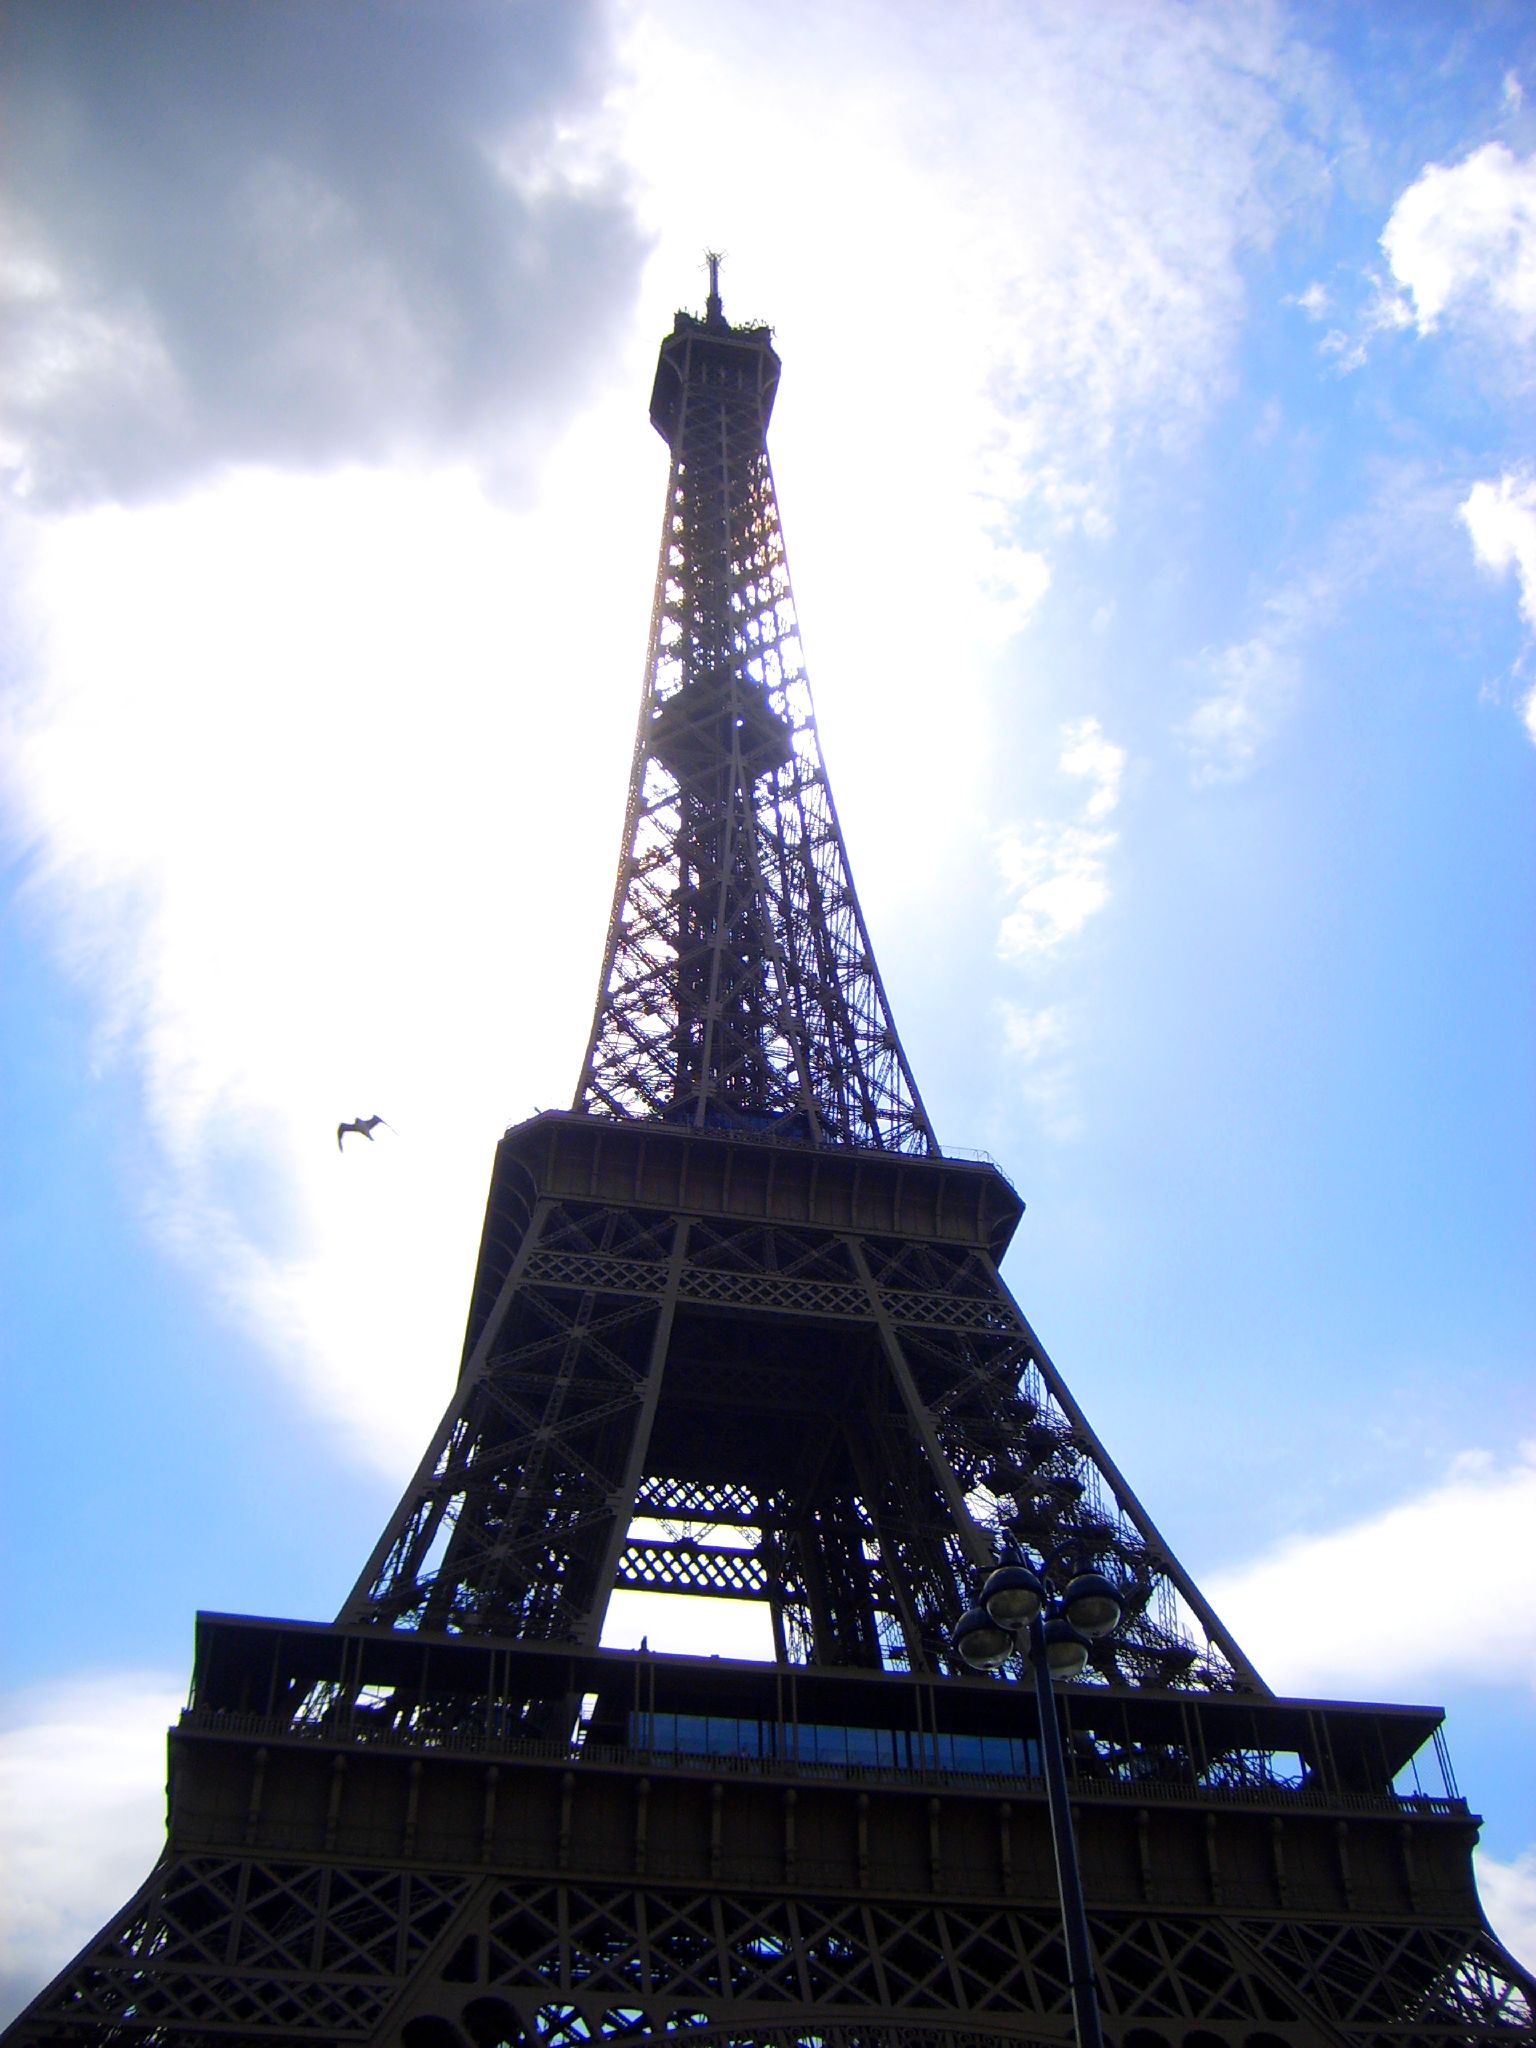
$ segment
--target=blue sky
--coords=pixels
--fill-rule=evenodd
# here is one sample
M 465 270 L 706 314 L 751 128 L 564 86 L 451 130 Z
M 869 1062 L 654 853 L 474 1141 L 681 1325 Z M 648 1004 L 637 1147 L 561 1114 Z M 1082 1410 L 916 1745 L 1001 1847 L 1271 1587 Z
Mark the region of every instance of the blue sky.
M 1029 1203 L 1007 1277 L 1118 1464 L 1277 1689 L 1443 1703 L 1460 1783 L 1485 1820 L 1481 1883 L 1496 1927 L 1536 1955 L 1536 1494 L 1532 856 L 1536 754 L 1536 37 L 1523 6 L 786 5 L 771 48 L 750 5 L 103 5 L 15 0 L 7 12 L 9 413 L 0 430 L 5 479 L 3 1054 L 7 1585 L 0 1774 L 16 1896 L 2 1970 L 15 2005 L 128 1893 L 157 1850 L 164 1728 L 185 1686 L 196 1607 L 323 1618 L 346 1594 L 451 1387 L 492 1146 L 507 1122 L 569 1101 L 586 1035 L 622 813 L 666 466 L 645 412 L 654 346 L 720 246 L 727 313 L 773 320 L 786 367 L 771 443 L 824 749 L 891 1002 L 942 1142 L 995 1154 Z M 335 1122 L 377 1110 L 397 1128 L 337 1158 Z

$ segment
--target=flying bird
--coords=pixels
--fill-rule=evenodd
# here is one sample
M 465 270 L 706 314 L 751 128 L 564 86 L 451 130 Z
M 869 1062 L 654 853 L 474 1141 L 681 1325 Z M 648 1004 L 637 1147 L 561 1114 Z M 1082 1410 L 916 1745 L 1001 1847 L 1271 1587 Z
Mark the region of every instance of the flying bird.
M 349 1133 L 360 1134 L 372 1142 L 374 1130 L 382 1124 L 385 1128 L 394 1129 L 382 1117 L 375 1115 L 367 1118 L 360 1118 L 338 1124 L 336 1136 L 339 1151 L 343 1150 L 343 1137 Z

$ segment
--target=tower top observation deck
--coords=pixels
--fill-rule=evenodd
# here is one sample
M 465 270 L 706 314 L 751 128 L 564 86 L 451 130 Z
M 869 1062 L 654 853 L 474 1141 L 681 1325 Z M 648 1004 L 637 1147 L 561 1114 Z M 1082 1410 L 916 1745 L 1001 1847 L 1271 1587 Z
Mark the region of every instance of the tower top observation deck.
M 725 320 L 719 288 L 719 257 L 712 254 L 709 258 L 710 288 L 704 319 L 679 309 L 671 332 L 661 344 L 650 404 L 651 422 L 675 452 L 685 393 L 691 386 L 756 393 L 762 433 L 766 436 L 781 366 L 772 344 L 772 330 L 765 322 L 733 326 Z

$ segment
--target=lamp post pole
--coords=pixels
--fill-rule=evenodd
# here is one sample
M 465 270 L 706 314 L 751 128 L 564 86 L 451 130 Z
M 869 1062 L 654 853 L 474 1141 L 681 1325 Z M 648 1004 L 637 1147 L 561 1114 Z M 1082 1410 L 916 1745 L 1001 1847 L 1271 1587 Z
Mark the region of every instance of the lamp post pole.
M 1033 1669 L 1056 1874 L 1067 1953 L 1069 1984 L 1078 2048 L 1104 2048 L 1095 1964 L 1090 1941 L 1068 1789 L 1056 1698 L 1046 1654 L 1044 1614 L 1037 1614 L 1029 1623 L 1030 1660 Z
M 1110 1635 L 1122 1619 L 1123 1603 L 1119 1590 L 1097 1571 L 1078 1571 L 1058 1597 L 1050 1573 L 1071 1547 L 1059 1546 L 1036 1573 L 1010 1538 L 998 1541 L 998 1564 L 981 1589 L 981 1604 L 968 1610 L 954 1629 L 953 1643 L 963 1661 L 983 1670 L 996 1670 L 1021 1654 L 1034 1669 L 1041 1749 L 1068 1966 L 1068 1981 L 1078 2048 L 1104 2048 L 1098 1990 L 1075 1841 L 1053 1672 L 1075 1675 L 1085 1669 L 1093 1639 Z

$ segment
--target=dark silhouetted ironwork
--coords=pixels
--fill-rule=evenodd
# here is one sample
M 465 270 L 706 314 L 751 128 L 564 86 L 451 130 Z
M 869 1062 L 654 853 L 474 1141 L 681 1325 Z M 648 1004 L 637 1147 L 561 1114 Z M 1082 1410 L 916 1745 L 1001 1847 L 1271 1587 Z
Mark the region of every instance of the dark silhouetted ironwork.
M 1033 1690 L 962 1670 L 948 1631 L 995 1539 L 1079 1554 L 1122 1590 L 1125 1617 L 1058 1697 L 1107 2037 L 1118 2048 L 1437 2048 L 1531 2039 L 1532 1984 L 1485 1929 L 1470 1873 L 1477 1823 L 1448 1781 L 1432 1794 L 1397 1782 L 1439 1735 L 1438 1711 L 1275 1698 L 1182 1568 L 1096 1437 L 997 1273 L 1023 1205 L 996 1167 L 941 1155 L 897 1036 L 853 885 L 815 732 L 764 438 L 780 367 L 766 328 L 726 323 L 714 266 L 705 318 L 681 314 L 661 349 L 651 413 L 673 456 L 647 673 L 599 1000 L 574 1106 L 511 1129 L 497 1148 L 458 1384 L 425 1458 L 334 1625 L 201 1615 L 191 1702 L 172 1735 L 168 1846 L 143 1888 L 13 2026 L 13 2044 L 375 2044 L 375 2048 L 488 2048 L 688 2037 L 725 2048 L 943 2048 L 1068 2041 L 1072 2012 Z M 773 1655 L 760 1663 L 601 1647 L 616 1589 L 759 1602 Z

